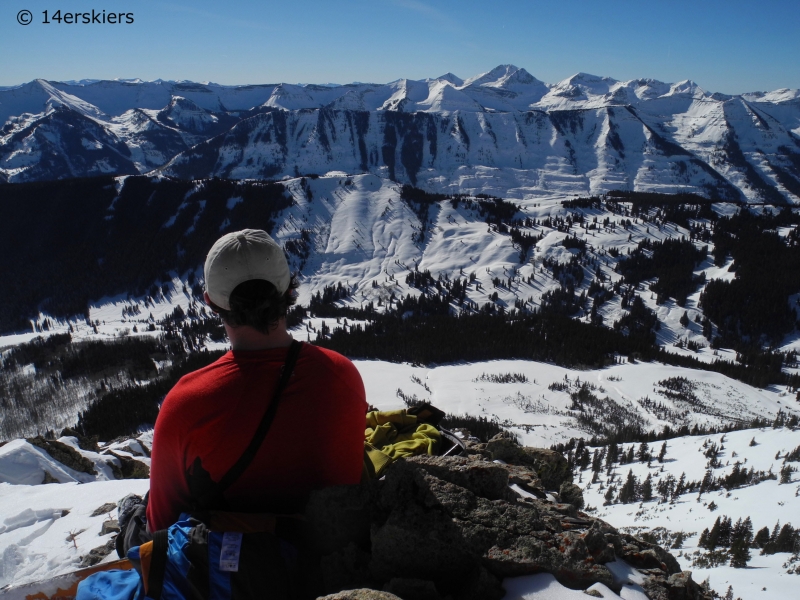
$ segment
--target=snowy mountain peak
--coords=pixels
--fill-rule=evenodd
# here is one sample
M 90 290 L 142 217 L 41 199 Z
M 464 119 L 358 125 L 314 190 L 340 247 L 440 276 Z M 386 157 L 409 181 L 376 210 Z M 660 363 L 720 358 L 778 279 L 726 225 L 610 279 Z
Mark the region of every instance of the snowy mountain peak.
M 450 72 L 447 73 L 437 78 L 436 77 L 435 81 L 444 81 L 448 82 L 454 86 L 457 87 L 464 85 L 464 80 Z
M 591 83 L 607 82 L 608 83 L 616 83 L 617 81 L 612 78 L 608 77 L 604 77 L 582 72 L 580 72 L 573 75 L 566 80 L 573 84 L 584 83 L 588 84 Z
M 49 109 L 54 107 L 63 106 L 74 110 L 88 117 L 93 118 L 102 119 L 107 116 L 100 109 L 76 96 L 72 95 L 57 88 L 49 82 L 43 79 L 38 79 L 34 81 L 49 98 L 45 101 L 45 106 Z
M 566 79 L 563 80 L 557 84 L 553 88 L 557 95 L 564 97 L 575 98 L 591 95 L 600 96 L 607 94 L 615 84 L 620 83 L 616 80 L 611 78 L 598 76 L 586 73 L 579 72 Z
M 466 94 L 455 87 L 450 82 L 444 81 L 437 81 L 431 85 L 428 97 L 417 104 L 417 110 L 427 112 L 440 113 L 444 114 L 457 111 L 483 112 L 483 108 L 480 104 Z
M 796 101 L 800 100 L 800 89 L 781 88 L 770 92 L 754 92 L 741 95 L 746 100 L 754 102 L 768 102 L 777 104 Z
M 167 121 L 180 128 L 196 133 L 200 133 L 214 126 L 218 122 L 218 118 L 202 108 L 192 101 L 180 96 L 173 96 L 168 106 L 163 110 L 158 112 L 158 121 Z
M 276 86 L 268 100 L 264 104 L 264 106 L 275 108 L 280 108 L 286 110 L 294 110 L 311 106 L 317 105 L 305 87 L 296 85 L 282 83 Z
M 367 110 L 364 100 L 364 92 L 360 92 L 356 90 L 349 90 L 344 95 L 337 98 L 327 105 L 325 107 L 337 110 L 343 110 L 362 111 Z
M 696 98 L 700 98 L 708 96 L 707 92 L 701 88 L 693 81 L 688 79 L 683 81 L 677 82 L 671 85 L 668 95 L 685 96 Z
M 464 82 L 463 87 L 474 86 L 502 87 L 504 83 L 510 80 L 516 73 L 521 71 L 520 76 L 523 83 L 532 83 L 536 80 L 526 71 L 510 64 L 500 65 L 490 71 L 469 79 Z

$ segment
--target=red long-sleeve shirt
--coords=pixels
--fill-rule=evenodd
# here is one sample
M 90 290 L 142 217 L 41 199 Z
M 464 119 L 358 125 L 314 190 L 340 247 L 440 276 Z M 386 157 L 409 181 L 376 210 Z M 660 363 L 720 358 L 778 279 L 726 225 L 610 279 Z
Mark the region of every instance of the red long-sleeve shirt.
M 282 393 L 275 419 L 253 462 L 225 494 L 227 509 L 244 512 L 295 512 L 311 490 L 333 485 L 358 483 L 361 478 L 366 405 L 364 386 L 358 371 L 348 359 L 333 351 L 305 344 L 299 356 L 293 373 Z M 273 395 L 289 348 L 277 348 L 257 351 L 231 351 L 209 366 L 184 376 L 164 399 L 156 424 L 151 459 L 151 484 L 147 514 L 149 531 L 164 529 L 176 521 L 180 513 L 191 509 L 193 504 L 187 477 L 196 467 L 197 458 L 213 480 L 217 483 L 245 451 Z

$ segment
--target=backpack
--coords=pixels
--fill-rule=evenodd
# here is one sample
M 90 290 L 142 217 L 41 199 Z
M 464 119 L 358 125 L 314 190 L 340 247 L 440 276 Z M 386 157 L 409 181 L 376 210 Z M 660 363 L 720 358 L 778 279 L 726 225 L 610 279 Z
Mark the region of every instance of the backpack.
M 131 549 L 127 555 L 140 573 L 144 593 L 136 597 L 157 600 L 189 600 L 263 597 L 268 590 L 270 598 L 289 599 L 312 597 L 304 593 L 302 561 L 299 550 L 304 533 L 303 521 L 300 517 L 220 512 L 208 512 L 201 516 L 185 513 L 170 528 L 154 533 L 152 541 Z

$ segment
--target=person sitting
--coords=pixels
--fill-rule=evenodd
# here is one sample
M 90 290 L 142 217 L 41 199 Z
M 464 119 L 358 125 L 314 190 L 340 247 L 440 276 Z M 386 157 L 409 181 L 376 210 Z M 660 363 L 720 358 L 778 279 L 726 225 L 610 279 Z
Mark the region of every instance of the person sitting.
M 310 491 L 328 486 L 359 483 L 362 473 L 366 403 L 364 385 L 353 363 L 338 353 L 303 343 L 291 376 L 280 395 L 278 408 L 268 432 L 248 467 L 222 494 L 215 487 L 243 454 L 271 401 L 293 341 L 286 325 L 287 310 L 295 301 L 296 278 L 291 276 L 283 249 L 264 231 L 247 229 L 222 236 L 211 248 L 205 262 L 205 301 L 221 318 L 232 348 L 216 362 L 183 377 L 165 397 L 156 422 L 151 457 L 151 484 L 147 509 L 147 529 L 151 532 L 171 526 L 182 512 L 199 509 L 217 509 L 242 512 L 300 513 Z

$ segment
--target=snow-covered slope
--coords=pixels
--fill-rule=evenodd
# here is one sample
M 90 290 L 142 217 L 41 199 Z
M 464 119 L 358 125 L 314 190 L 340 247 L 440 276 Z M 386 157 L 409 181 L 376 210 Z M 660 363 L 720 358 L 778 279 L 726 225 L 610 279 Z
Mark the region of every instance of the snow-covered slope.
M 489 302 L 510 309 L 520 300 L 532 309 L 541 306 L 543 295 L 561 288 L 563 282 L 542 264 L 546 260 L 567 263 L 578 251 L 564 247 L 563 238 L 575 236 L 586 243 L 589 266 L 581 267 L 582 281 L 576 285 L 576 295 L 586 291 L 599 272 L 609 287 L 622 279 L 615 266 L 645 238 L 655 242 L 692 236 L 685 227 L 633 218 L 609 209 L 574 210 L 563 207 L 561 194 L 514 201 L 520 209 L 515 218 L 529 221 L 520 231 L 542 239 L 521 257 L 520 247 L 509 234 L 488 226 L 476 203 L 441 201 L 430 205 L 425 222 L 401 196 L 401 186 L 391 180 L 368 174 L 351 176 L 335 171 L 318 178 L 294 178 L 283 181 L 292 204 L 276 218 L 272 235 L 288 248 L 298 244 L 307 250 L 289 252 L 292 269 L 301 272 L 300 303 L 307 307 L 312 296 L 328 286 L 344 285 L 348 291 L 347 304 L 357 307 L 373 302 L 375 306 L 410 294 L 417 297 L 421 292 L 405 280 L 411 272 L 430 270 L 434 277 L 475 279 L 467 286 L 465 297 L 476 308 Z M 98 288 L 97 296 L 89 302 L 88 313 L 91 322 L 99 321 L 97 334 L 82 315 L 66 319 L 44 312 L 33 318 L 32 337 L 49 318 L 48 331 L 65 333 L 71 328 L 75 337 L 116 336 L 137 324 L 143 330 L 148 324 L 144 316 L 152 313 L 155 320 L 161 320 L 178 306 L 185 312 L 198 300 L 190 292 L 202 260 L 185 272 L 170 274 L 171 282 L 162 282 L 164 296 L 134 295 L 119 290 Z M 656 339 L 672 352 L 683 353 L 711 363 L 718 358 L 732 361 L 735 355 L 723 350 L 711 349 L 698 321 L 704 317 L 700 304 L 701 284 L 682 307 L 670 298 L 659 304 L 646 284 L 637 292 L 647 307 L 656 313 L 661 324 Z M 175 202 L 175 213 L 161 215 L 158 227 L 177 236 L 181 245 L 194 245 L 191 219 L 183 231 L 172 231 L 173 223 L 185 221 L 184 209 L 199 218 L 204 209 L 192 199 L 206 184 L 200 180 L 188 188 L 184 202 Z M 241 198 L 226 196 L 214 210 L 214 231 L 226 231 L 240 206 Z M 693 273 L 704 280 L 733 278 L 729 263 L 718 268 L 710 258 L 697 265 Z M 601 304 L 599 314 L 608 326 L 627 313 L 619 294 Z M 111 201 L 102 221 L 109 230 L 126 231 Z M 696 353 L 673 345 L 691 341 L 701 347 Z M 119 178 L 115 184 L 118 196 L 127 190 L 127 178 Z M 0 347 L 19 342 L 17 337 L 0 338 Z M 589 304 L 574 316 L 588 320 Z M 800 348 L 800 342 L 788 340 L 785 349 Z M 736 206 L 717 205 L 724 215 Z M 685 326 L 679 322 L 685 311 L 690 322 Z M 140 178 L 130 187 L 134 190 L 145 183 Z M 261 152 L 273 147 L 262 139 Z M 124 312 L 136 306 L 135 317 Z M 266 116 L 277 119 L 281 113 L 272 113 Z M 710 244 L 697 241 L 697 249 Z M 582 223 L 571 222 L 580 215 Z M 158 210 L 149 205 L 141 210 Z
M 324 173 L 335 169 L 351 174 L 368 172 L 435 190 L 490 193 L 521 198 L 556 192 L 586 194 L 615 189 L 646 191 L 690 191 L 713 197 L 775 203 L 800 202 L 800 102 L 796 89 L 731 96 L 708 93 L 693 82 L 664 83 L 647 78 L 622 82 L 581 72 L 555 84 L 546 84 L 514 65 L 504 65 L 464 81 L 451 74 L 420 81 L 404 79 L 386 84 L 225 86 L 187 82 L 91 81 L 67 84 L 39 80 L 0 92 L 0 175 L 13 182 L 110 172 L 129 173 L 132 164 L 108 159 L 100 166 L 87 155 L 88 167 L 35 168 L 37 162 L 65 163 L 83 152 L 78 149 L 41 149 L 34 138 L 41 123 L 57 107 L 84 117 L 84 127 L 106 130 L 109 140 L 93 135 L 103 149 L 130 159 L 139 173 L 160 167 L 164 173 L 184 177 L 280 178 L 300 173 Z M 43 134 L 57 148 L 62 131 Z M 142 121 L 142 115 L 149 115 L 160 128 Z M 176 133 L 185 145 L 175 144 Z
M 655 530 L 674 535 L 665 538 L 668 544 L 675 540 L 674 533 L 683 532 L 685 540 L 673 550 L 684 570 L 692 570 L 696 581 L 708 580 L 712 588 L 723 594 L 731 585 L 735 596 L 747 600 L 767 597 L 787 600 L 796 596 L 797 574 L 787 574 L 788 553 L 761 555 L 758 548 L 750 549 L 751 557 L 747 568 L 731 568 L 727 556 L 719 567 L 709 567 L 697 562 L 708 550 L 699 546 L 700 535 L 704 529 L 711 529 L 717 517 L 726 516 L 733 521 L 751 519 L 754 533 L 766 526 L 771 532 L 776 523 L 797 525 L 800 521 L 800 479 L 795 472 L 787 483 L 781 483 L 778 477 L 785 455 L 800 446 L 800 430 L 778 429 L 745 430 L 721 434 L 681 437 L 667 441 L 666 457 L 663 463 L 656 460 L 617 465 L 609 472 L 602 468 L 596 482 L 590 482 L 593 472 L 589 469 L 581 473 L 587 505 L 594 507 L 593 514 L 637 535 Z M 655 486 L 671 477 L 677 482 L 683 473 L 687 481 L 701 481 L 709 467 L 706 453 L 712 445 L 723 448 L 719 455 L 720 466 L 711 469 L 713 476 L 719 478 L 730 474 L 737 462 L 744 468 L 773 473 L 775 477 L 753 485 L 700 493 L 696 491 L 678 496 L 672 501 L 660 499 Z M 604 498 L 610 485 L 616 485 L 618 490 L 626 480 L 629 470 L 640 482 L 651 476 L 655 499 L 651 500 L 609 504 Z M 657 454 L 663 442 L 650 443 L 653 454 Z M 622 444 L 621 451 L 627 452 L 632 444 Z

